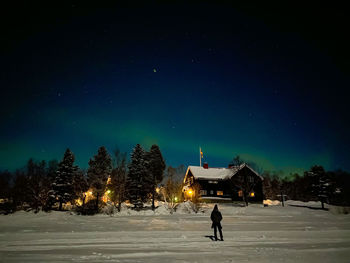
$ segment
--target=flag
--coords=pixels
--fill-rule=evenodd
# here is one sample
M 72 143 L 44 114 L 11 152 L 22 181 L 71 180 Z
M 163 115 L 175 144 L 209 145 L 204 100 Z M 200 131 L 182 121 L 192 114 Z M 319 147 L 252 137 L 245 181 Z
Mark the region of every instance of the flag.
M 203 157 L 203 153 L 201 149 L 200 148 L 200 153 L 202 159 Z

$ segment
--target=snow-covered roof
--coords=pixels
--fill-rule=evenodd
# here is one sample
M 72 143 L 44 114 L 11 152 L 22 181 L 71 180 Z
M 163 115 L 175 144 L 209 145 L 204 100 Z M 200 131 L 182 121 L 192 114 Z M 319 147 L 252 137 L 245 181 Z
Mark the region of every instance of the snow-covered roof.
M 234 167 L 233 169 L 225 168 L 204 168 L 200 166 L 189 166 L 186 174 L 187 176 L 188 171 L 191 171 L 191 174 L 197 179 L 205 179 L 222 180 L 229 179 L 232 175 L 234 172 Z
M 235 166 L 231 168 L 204 168 L 200 166 L 188 166 L 184 180 L 185 181 L 189 171 L 191 171 L 191 173 L 196 179 L 217 180 L 225 180 L 229 179 L 233 176 L 240 170 L 245 167 L 249 168 L 249 169 L 262 179 L 264 179 L 259 174 L 246 164 L 244 163 L 239 166 Z

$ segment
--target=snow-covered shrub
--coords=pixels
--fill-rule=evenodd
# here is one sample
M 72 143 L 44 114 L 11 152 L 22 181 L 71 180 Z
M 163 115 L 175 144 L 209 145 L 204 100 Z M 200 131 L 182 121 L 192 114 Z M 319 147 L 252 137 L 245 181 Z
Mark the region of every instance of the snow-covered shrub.
M 203 205 L 199 202 L 190 202 L 190 205 L 194 212 L 197 213 L 201 210 L 201 205 Z
M 103 214 L 109 215 L 113 215 L 117 210 L 117 209 L 113 203 L 109 202 L 106 205 L 100 209 L 100 212 Z
M 265 206 L 274 206 L 281 205 L 281 202 L 279 200 L 275 200 L 265 199 L 267 200 L 263 200 L 264 207 Z
M 204 210 L 201 203 L 194 203 L 190 201 L 186 201 L 186 202 L 181 203 L 177 206 L 176 211 L 178 213 L 185 213 L 183 214 L 189 213 L 193 213 L 204 212 Z
M 156 213 L 154 214 L 161 215 L 168 215 L 170 213 L 169 208 L 165 202 L 162 202 L 158 201 L 158 203 L 154 212 Z

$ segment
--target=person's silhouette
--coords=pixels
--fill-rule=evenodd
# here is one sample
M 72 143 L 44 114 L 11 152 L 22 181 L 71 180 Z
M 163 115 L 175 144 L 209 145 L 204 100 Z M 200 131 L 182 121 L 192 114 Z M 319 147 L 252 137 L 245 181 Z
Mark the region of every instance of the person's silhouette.
M 212 226 L 211 228 L 214 228 L 214 234 L 215 240 L 218 240 L 217 235 L 217 228 L 219 229 L 220 237 L 221 241 L 223 241 L 222 227 L 220 221 L 221 223 L 222 217 L 222 216 L 219 210 L 217 205 L 215 205 L 213 210 L 211 214 Z

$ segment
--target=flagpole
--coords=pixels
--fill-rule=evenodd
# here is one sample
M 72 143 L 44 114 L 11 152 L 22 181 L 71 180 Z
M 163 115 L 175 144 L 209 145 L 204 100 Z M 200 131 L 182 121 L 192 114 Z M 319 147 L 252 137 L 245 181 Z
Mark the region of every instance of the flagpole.
M 201 148 L 200 146 L 199 150 L 200 164 L 200 168 L 202 166 L 201 163 Z

